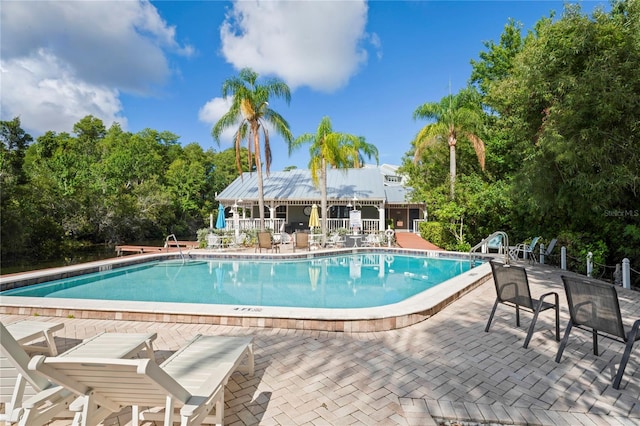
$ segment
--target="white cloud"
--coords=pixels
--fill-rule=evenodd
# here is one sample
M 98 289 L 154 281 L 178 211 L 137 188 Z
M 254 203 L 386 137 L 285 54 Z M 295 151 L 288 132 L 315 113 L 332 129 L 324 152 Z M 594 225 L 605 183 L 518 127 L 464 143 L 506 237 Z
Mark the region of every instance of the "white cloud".
M 26 129 L 34 129 L 41 132 L 52 130 L 58 132 L 71 132 L 74 125 L 85 116 L 90 114 L 101 119 L 108 128 L 116 120 L 126 129 L 127 119 L 118 115 L 122 107 L 118 97 L 118 91 L 104 86 L 93 85 L 78 79 L 70 67 L 42 48 L 33 55 L 9 60 L 2 63 L 2 114 L 8 118 L 20 116 L 22 126 Z
M 300 86 L 308 86 L 316 90 L 330 92 L 345 86 L 349 79 L 367 62 L 367 52 L 363 46 L 364 42 L 372 37 L 365 32 L 368 6 L 364 0 L 325 1 L 235 1 L 220 30 L 223 56 L 237 68 L 249 67 L 261 74 L 269 74 L 279 76 L 293 89 Z M 372 38 L 374 44 L 380 41 Z
M 166 24 L 149 2 L 143 1 L 20 1 L 4 2 L 0 11 L 0 23 L 2 27 L 1 61 L 0 66 L 3 70 L 1 85 L 2 94 L 2 120 L 20 114 L 24 128 L 38 132 L 57 129 L 78 117 L 93 114 L 107 123 L 116 118 L 122 109 L 119 99 L 119 93 L 149 94 L 157 87 L 165 83 L 171 73 L 165 52 L 183 55 L 193 54 L 193 48 L 180 46 L 175 39 L 175 28 Z M 118 118 L 124 128 L 124 119 Z
M 219 98 L 214 98 L 208 102 L 199 110 L 198 117 L 200 121 L 209 124 L 212 128 L 218 120 L 231 108 L 231 99 Z M 237 127 L 232 127 L 225 130 L 220 138 L 222 144 L 231 144 Z

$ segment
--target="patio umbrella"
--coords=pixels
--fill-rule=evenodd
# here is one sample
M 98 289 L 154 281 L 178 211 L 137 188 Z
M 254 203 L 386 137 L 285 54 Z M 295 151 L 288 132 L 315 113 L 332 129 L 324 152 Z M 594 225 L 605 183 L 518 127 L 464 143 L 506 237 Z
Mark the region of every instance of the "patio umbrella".
M 315 204 L 312 205 L 312 210 L 309 219 L 309 227 L 311 228 L 320 227 L 320 223 L 318 211 L 318 206 Z
M 224 206 L 220 204 L 218 211 L 218 215 L 216 223 L 216 228 L 218 229 L 222 229 L 226 227 L 226 222 L 224 212 Z

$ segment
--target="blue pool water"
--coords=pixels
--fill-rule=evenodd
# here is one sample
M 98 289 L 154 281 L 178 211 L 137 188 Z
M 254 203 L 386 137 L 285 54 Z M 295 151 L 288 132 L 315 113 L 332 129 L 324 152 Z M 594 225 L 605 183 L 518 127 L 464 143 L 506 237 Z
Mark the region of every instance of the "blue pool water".
M 374 253 L 341 255 L 313 259 L 263 260 L 206 260 L 182 262 L 174 260 L 158 261 L 29 286 L 0 293 L 3 296 L 15 296 L 189 303 L 320 308 L 356 308 L 381 306 L 398 302 L 420 293 L 470 269 L 470 261 L 461 259 L 447 259 Z

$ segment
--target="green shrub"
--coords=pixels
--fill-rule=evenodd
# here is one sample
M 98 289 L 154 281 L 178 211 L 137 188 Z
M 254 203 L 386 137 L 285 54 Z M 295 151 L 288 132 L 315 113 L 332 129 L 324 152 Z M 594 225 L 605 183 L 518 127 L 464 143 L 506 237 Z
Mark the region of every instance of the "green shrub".
M 450 249 L 456 245 L 455 238 L 450 233 L 447 228 L 447 225 L 440 222 L 431 221 L 433 222 L 421 222 L 419 226 L 420 234 L 422 238 L 432 243 L 441 248 Z
M 603 266 L 607 257 L 608 251 L 606 244 L 600 240 L 593 240 L 593 236 L 587 233 L 563 232 L 558 237 L 558 247 L 566 246 L 567 260 L 567 269 L 580 274 L 586 274 L 586 262 L 588 253 L 591 252 L 593 256 L 593 276 L 598 277 L 603 271 Z

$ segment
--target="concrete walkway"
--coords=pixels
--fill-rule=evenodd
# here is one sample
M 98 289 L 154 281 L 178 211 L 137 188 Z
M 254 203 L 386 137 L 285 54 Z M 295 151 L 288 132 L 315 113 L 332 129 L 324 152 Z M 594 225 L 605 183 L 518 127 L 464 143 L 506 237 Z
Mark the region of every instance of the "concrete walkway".
M 611 383 L 624 347 L 618 342 L 600 339 L 600 357 L 592 355 L 590 334 L 574 329 L 561 363 L 555 363 L 554 358 L 559 345 L 554 338 L 552 311 L 541 313 L 529 349 L 521 348 L 532 315 L 523 312 L 521 328 L 516 327 L 514 310 L 500 305 L 489 333 L 483 332 L 496 293 L 490 280 L 422 323 L 398 330 L 371 333 L 318 332 L 299 330 L 266 329 L 188 324 L 159 324 L 147 322 L 91 320 L 39 317 L 40 320 L 62 321 L 66 324 L 56 341 L 62 350 L 100 331 L 136 332 L 153 331 L 159 334 L 154 346 L 159 361 L 167 357 L 195 334 L 250 335 L 255 336 L 256 374 L 252 378 L 235 372 L 225 391 L 225 424 L 233 425 L 434 425 L 444 420 L 478 424 L 586 425 L 640 425 L 640 346 L 634 349 L 619 390 L 613 390 Z M 528 267 L 534 297 L 553 290 L 560 292 L 562 332 L 568 321 L 567 305 L 558 269 L 536 265 Z M 627 327 L 640 317 L 640 293 L 619 289 L 620 300 Z M 126 411 L 109 419 L 105 425 L 126 425 L 131 419 Z M 17 315 L 1 315 L 0 320 L 6 323 L 25 318 Z M 70 424 L 69 420 L 59 420 L 54 426 Z

